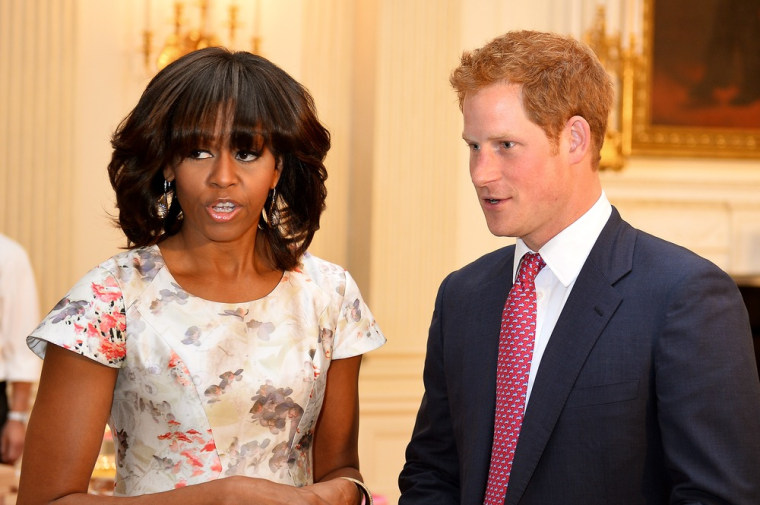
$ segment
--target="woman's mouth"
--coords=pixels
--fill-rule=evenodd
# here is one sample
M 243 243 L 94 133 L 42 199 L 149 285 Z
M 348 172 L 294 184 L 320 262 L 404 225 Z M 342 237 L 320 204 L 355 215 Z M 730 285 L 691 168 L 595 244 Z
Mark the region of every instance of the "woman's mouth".
M 208 206 L 207 210 L 212 219 L 218 222 L 226 222 L 232 219 L 240 209 L 234 202 L 226 201 L 219 201 Z
M 216 204 L 211 207 L 215 212 L 224 213 L 229 213 L 234 210 L 236 206 L 231 202 L 221 202 Z

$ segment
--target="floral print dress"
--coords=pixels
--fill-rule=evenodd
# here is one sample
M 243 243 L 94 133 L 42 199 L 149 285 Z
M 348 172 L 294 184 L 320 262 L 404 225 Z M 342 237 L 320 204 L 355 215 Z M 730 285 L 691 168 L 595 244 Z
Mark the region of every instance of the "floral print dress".
M 297 269 L 285 272 L 280 282 L 268 296 L 246 303 L 222 303 L 205 300 L 183 291 L 167 269 L 157 245 L 118 254 L 86 274 L 54 308 L 28 338 L 29 347 L 42 358 L 48 342 L 73 351 L 105 365 L 119 369 L 109 421 L 118 453 L 115 495 L 136 495 L 162 491 L 232 475 L 248 475 L 299 486 L 312 483 L 311 444 L 314 428 L 321 409 L 330 360 L 355 356 L 379 347 L 386 341 L 350 275 L 342 268 L 306 253 Z

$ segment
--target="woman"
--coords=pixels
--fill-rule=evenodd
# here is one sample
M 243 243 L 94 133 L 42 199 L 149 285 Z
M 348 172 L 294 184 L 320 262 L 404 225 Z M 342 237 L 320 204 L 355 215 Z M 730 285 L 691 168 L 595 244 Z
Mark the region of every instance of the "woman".
M 151 81 L 137 105 L 115 131 L 109 175 L 117 196 L 118 221 L 132 248 L 99 265 L 74 286 L 27 340 L 33 351 L 44 358 L 40 386 L 28 428 L 28 441 L 22 467 L 18 504 L 81 503 L 130 498 L 131 503 L 233 504 L 306 503 L 357 504 L 363 490 L 357 456 L 358 410 L 357 384 L 361 354 L 378 347 L 385 341 L 351 276 L 341 268 L 306 253 L 324 208 L 326 172 L 322 163 L 330 144 L 328 131 L 318 122 L 310 94 L 282 70 L 260 56 L 211 48 L 193 52 L 165 68 Z M 117 475 L 114 498 L 86 495 L 107 420 L 117 447 Z

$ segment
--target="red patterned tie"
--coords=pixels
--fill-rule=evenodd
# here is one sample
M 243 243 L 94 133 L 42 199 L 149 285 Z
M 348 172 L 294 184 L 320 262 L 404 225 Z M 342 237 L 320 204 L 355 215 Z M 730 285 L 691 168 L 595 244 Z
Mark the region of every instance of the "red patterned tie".
M 503 505 L 525 408 L 525 402 L 534 344 L 536 321 L 536 309 L 535 276 L 546 265 L 538 253 L 526 253 L 523 258 L 515 283 L 510 291 L 504 308 L 500 333 L 497 372 L 496 405 L 493 442 L 490 465 L 484 501 L 484 505 Z

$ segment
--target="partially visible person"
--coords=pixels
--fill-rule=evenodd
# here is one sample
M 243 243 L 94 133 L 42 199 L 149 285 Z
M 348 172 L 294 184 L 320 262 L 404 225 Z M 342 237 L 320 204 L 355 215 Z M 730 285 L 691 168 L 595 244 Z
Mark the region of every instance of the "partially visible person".
M 760 388 L 747 311 L 735 282 L 717 266 L 687 250 L 631 227 L 609 202 L 601 186 L 598 161 L 614 92 L 609 77 L 593 52 L 570 37 L 532 31 L 514 31 L 464 55 L 451 77 L 463 114 L 463 137 L 470 151 L 470 175 L 491 233 L 516 238 L 516 244 L 494 251 L 448 276 L 440 286 L 430 328 L 424 374 L 425 391 L 400 478 L 400 505 L 665 505 L 669 504 L 760 505 Z
M 0 234 L 0 427 L 0 461 L 7 464 L 14 464 L 22 454 L 33 386 L 39 380 L 40 362 L 26 346 L 26 337 L 39 321 L 39 303 L 37 289 L 33 270 L 27 254 L 21 245 L 7 236 Z
M 307 90 L 270 61 L 249 53 L 210 48 L 187 54 L 158 73 L 112 137 L 113 153 L 108 169 L 119 211 L 118 222 L 131 248 L 102 263 L 82 278 L 31 334 L 28 345 L 44 359 L 39 391 L 29 424 L 29 435 L 21 472 L 18 504 L 121 502 L 133 504 L 358 504 L 366 488 L 360 478 L 358 451 L 358 378 L 362 354 L 382 346 L 385 340 L 352 277 L 344 269 L 307 253 L 326 203 L 324 158 L 331 143 Z M 87 494 L 90 477 L 108 421 L 116 446 L 115 496 L 108 498 Z

